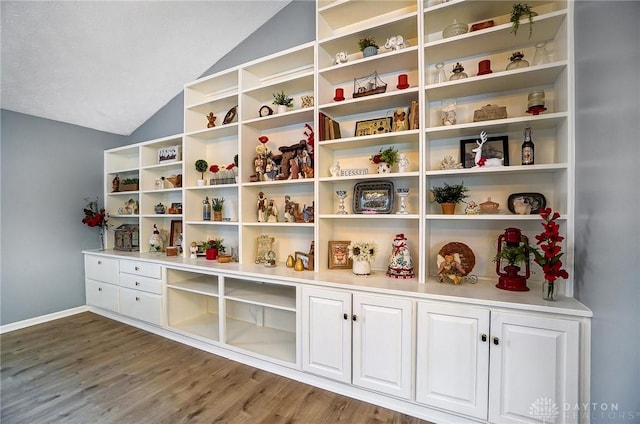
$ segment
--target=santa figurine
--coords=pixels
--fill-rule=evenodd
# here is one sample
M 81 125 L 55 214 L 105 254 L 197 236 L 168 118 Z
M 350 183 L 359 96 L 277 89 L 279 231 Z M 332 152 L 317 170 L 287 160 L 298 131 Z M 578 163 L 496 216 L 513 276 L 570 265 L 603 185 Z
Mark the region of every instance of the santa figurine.
M 389 258 L 388 268 L 386 274 L 389 277 L 400 279 L 408 279 L 414 277 L 413 261 L 411 257 L 410 252 L 407 246 L 407 240 L 404 234 L 397 234 L 392 244 L 392 252 Z
M 162 238 L 158 229 L 157 225 L 154 224 L 154 230 L 152 236 L 150 237 L 149 244 L 149 251 L 152 252 L 159 252 L 163 251 L 163 246 L 164 244 Z

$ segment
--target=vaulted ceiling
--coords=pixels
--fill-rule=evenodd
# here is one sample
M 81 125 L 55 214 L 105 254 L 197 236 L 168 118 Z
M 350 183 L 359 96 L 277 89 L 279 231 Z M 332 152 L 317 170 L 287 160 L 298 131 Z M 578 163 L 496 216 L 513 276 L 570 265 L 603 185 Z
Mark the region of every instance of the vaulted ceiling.
M 1 108 L 122 135 L 129 135 L 182 90 L 185 83 L 198 78 L 216 62 L 287 5 L 292 0 L 122 1 L 1 1 Z

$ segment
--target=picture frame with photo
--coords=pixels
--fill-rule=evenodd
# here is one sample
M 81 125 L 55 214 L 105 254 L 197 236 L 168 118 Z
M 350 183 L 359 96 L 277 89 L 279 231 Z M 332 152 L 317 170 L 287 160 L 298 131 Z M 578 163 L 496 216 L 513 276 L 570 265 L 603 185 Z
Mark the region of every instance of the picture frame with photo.
M 352 269 L 352 260 L 348 256 L 348 248 L 351 242 L 349 241 L 328 241 L 328 269 Z
M 181 220 L 172 220 L 171 222 L 170 231 L 169 242 L 169 246 L 174 246 L 175 244 L 174 243 L 178 241 L 180 236 L 181 233 L 182 235 L 182 225 L 183 221 Z
M 482 156 L 488 159 L 496 158 L 504 160 L 501 162 L 505 166 L 509 166 L 509 159 L 508 136 L 495 136 L 493 137 L 489 137 L 483 146 L 482 152 Z M 464 168 L 472 168 L 476 166 L 475 161 L 475 154 L 473 151 L 478 145 L 478 139 L 465 139 L 460 141 L 460 161 L 463 165 Z
M 303 266 L 305 270 L 313 270 L 313 256 L 307 253 L 299 251 L 295 251 L 295 260 L 301 259 Z

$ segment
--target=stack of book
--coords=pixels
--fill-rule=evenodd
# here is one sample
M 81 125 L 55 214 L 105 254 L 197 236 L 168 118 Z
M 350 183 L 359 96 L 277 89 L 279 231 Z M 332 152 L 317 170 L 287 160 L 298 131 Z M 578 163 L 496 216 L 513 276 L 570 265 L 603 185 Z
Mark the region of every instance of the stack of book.
M 319 129 L 320 141 L 330 140 L 337 139 L 341 138 L 340 127 L 339 123 L 328 116 L 321 112 L 319 114 Z

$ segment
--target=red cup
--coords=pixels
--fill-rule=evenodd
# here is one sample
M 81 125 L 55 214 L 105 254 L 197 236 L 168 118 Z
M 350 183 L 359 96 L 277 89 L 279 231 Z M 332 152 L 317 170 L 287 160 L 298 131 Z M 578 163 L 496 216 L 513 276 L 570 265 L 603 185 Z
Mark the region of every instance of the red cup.
M 398 75 L 398 83 L 397 88 L 400 89 L 405 89 L 409 87 L 408 80 L 408 75 L 406 74 L 402 74 Z
M 343 88 L 336 88 L 335 91 L 335 96 L 333 100 L 336 101 L 341 101 L 345 100 L 344 96 L 344 92 Z

